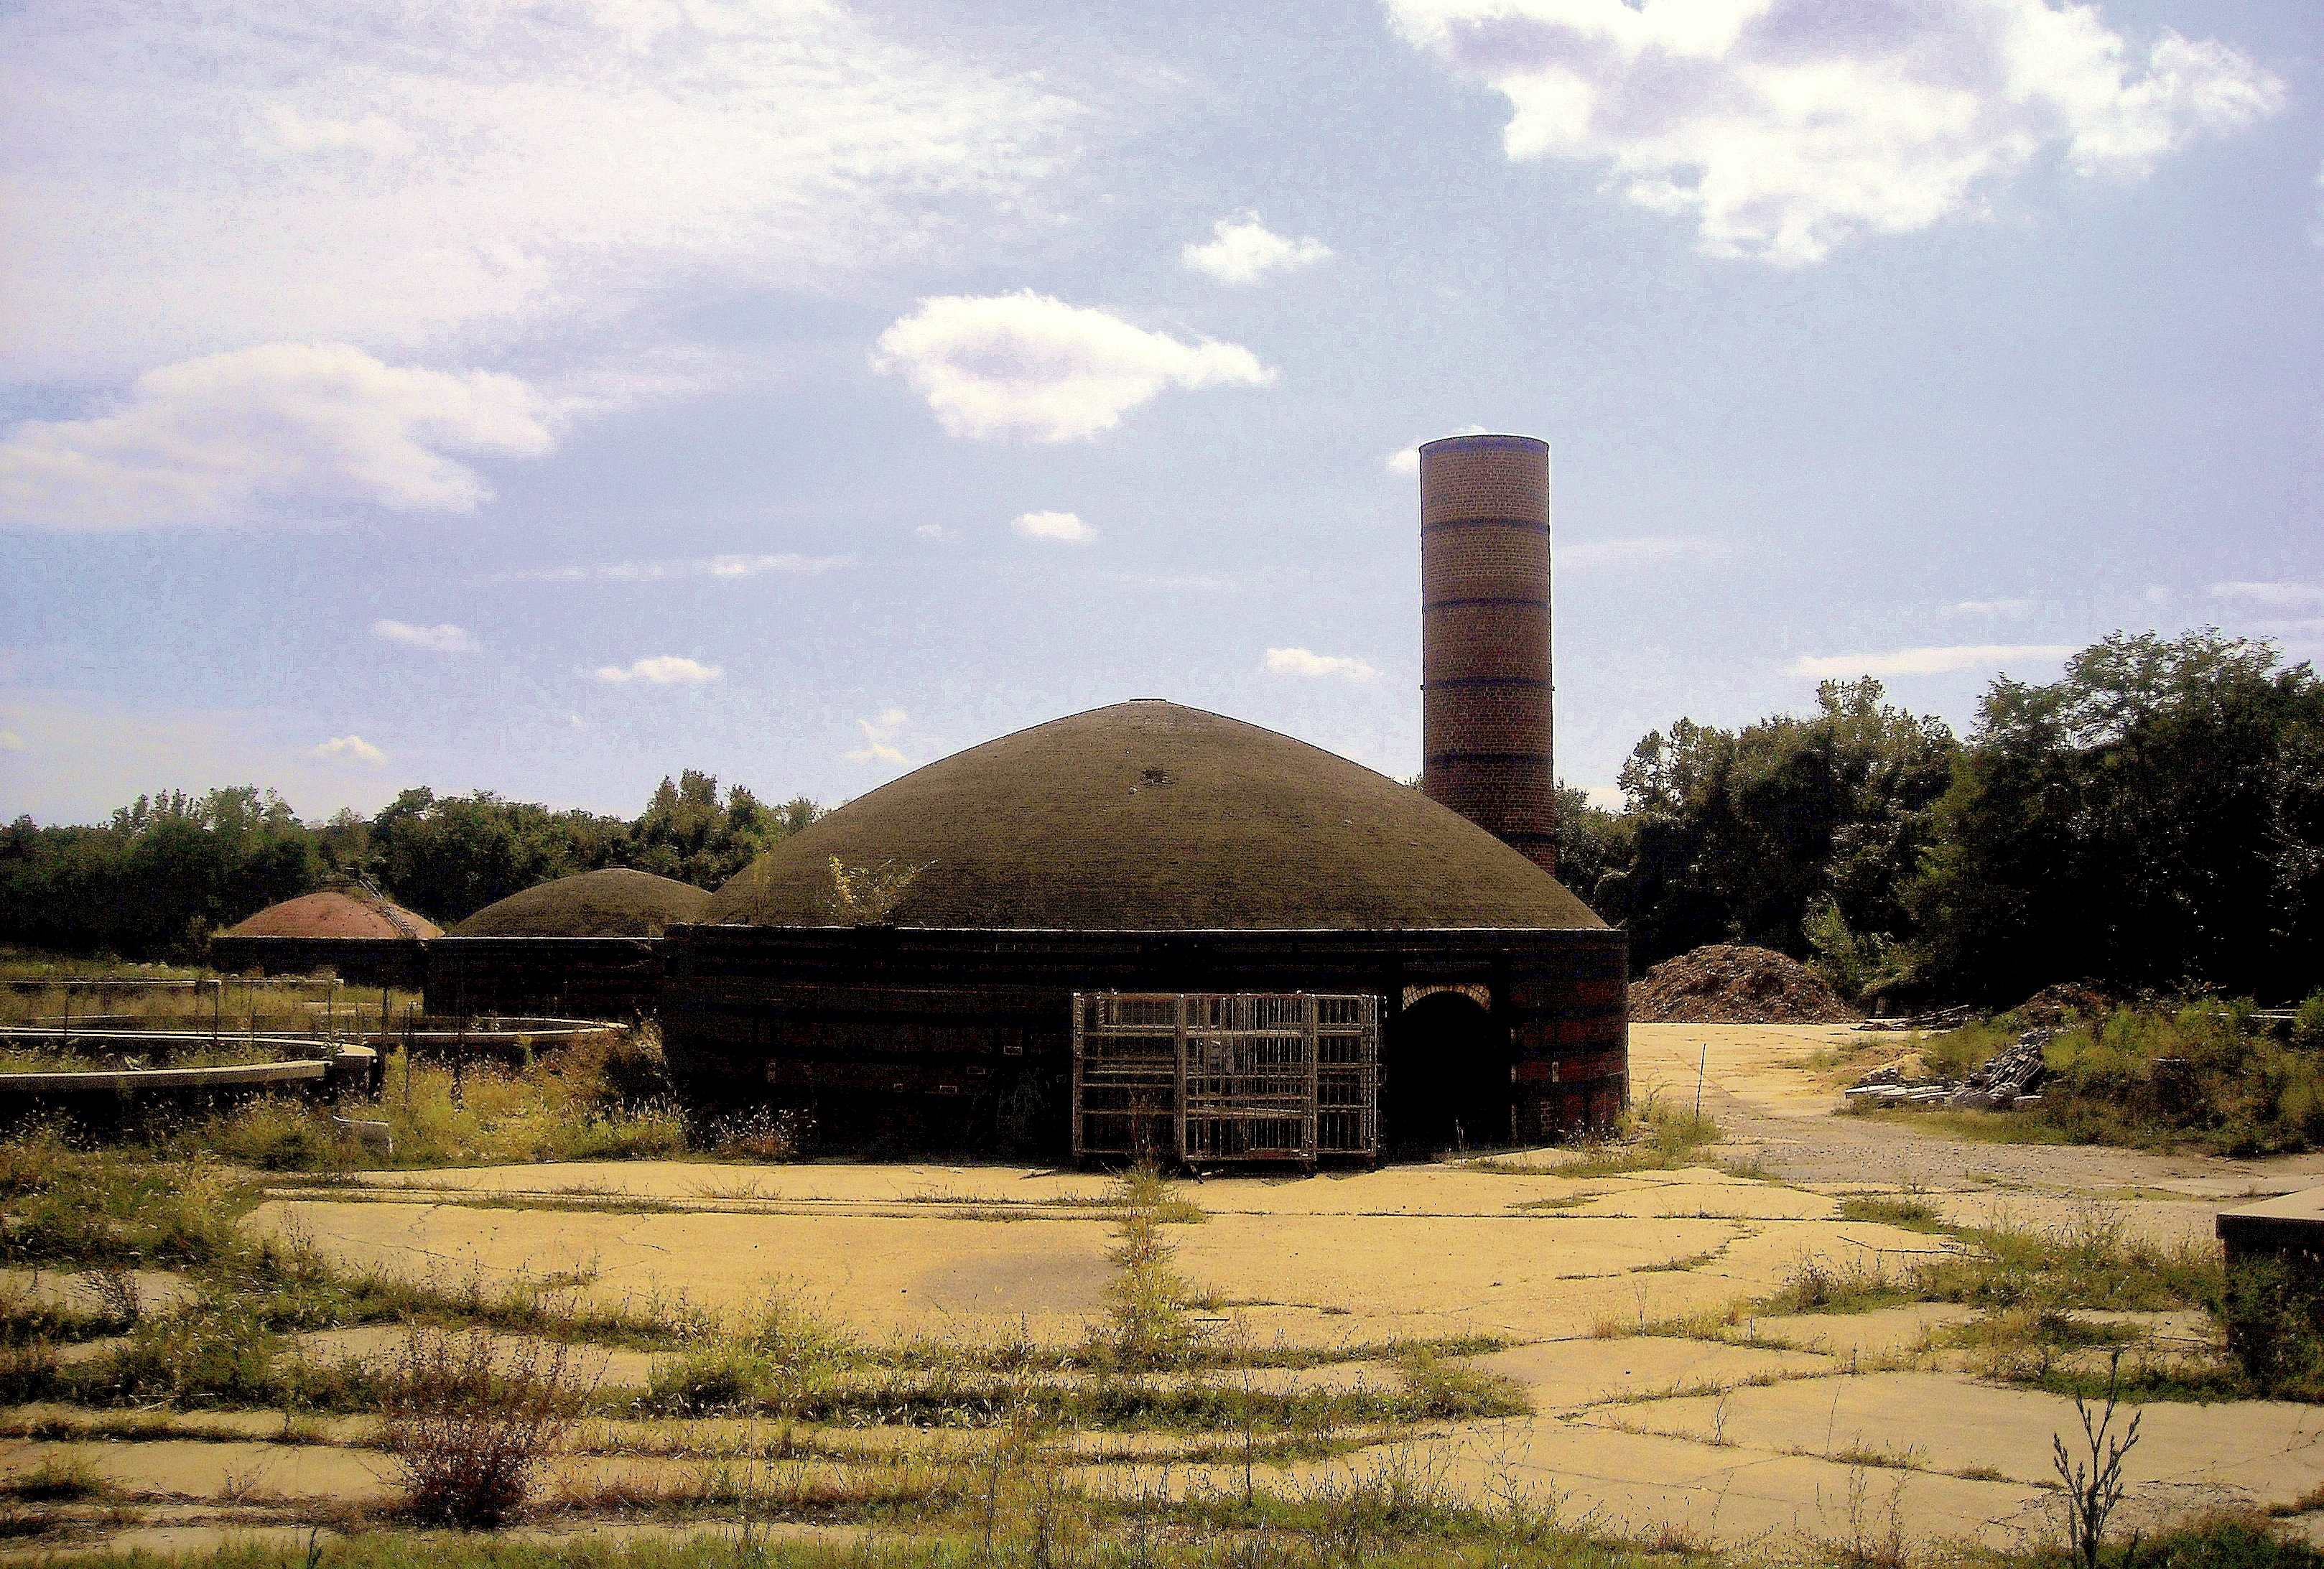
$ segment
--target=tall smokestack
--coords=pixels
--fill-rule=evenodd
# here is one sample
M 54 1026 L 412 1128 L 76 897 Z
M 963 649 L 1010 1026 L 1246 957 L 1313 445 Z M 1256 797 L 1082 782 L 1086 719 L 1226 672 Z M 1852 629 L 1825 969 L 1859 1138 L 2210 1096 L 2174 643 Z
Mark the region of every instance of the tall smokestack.
M 1471 435 L 1429 442 L 1419 448 L 1423 580 L 1423 789 L 1430 798 L 1479 824 L 1554 874 L 1555 866 L 1549 527 L 1549 447 L 1538 438 L 1508 435 Z

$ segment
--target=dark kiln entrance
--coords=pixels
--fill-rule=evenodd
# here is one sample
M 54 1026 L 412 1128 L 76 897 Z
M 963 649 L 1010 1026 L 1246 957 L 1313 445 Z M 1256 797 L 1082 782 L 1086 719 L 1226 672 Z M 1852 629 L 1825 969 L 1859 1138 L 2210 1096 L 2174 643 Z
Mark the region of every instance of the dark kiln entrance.
M 1383 1148 L 1394 1157 L 1425 1158 L 1443 1150 L 1505 1145 L 1511 1141 L 1513 1057 L 1509 1029 L 1465 992 L 1441 992 L 1419 999 L 1397 1013 L 1385 1030 L 1380 1075 L 1380 1125 Z

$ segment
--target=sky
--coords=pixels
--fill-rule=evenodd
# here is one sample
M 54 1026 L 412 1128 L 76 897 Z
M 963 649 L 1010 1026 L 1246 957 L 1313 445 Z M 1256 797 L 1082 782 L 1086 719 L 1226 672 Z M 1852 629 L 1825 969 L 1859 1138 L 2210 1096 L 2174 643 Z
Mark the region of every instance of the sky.
M 2069 653 L 2111 632 L 2216 627 L 2324 656 L 2324 23 L 2307 0 L 1406 0 L 1291 5 L 1010 0 L 353 0 L 296 9 L 256 0 L 16 0 L 0 12 L 6 208 L 0 271 L 0 816 L 95 822 L 141 792 L 256 782 L 314 819 L 424 785 L 634 816 L 661 776 L 696 767 L 771 798 L 846 799 L 963 746 L 1106 702 L 1159 696 L 1276 728 L 1399 777 L 1419 770 L 1416 442 L 1475 429 L 1536 434 L 1553 444 L 1559 774 L 1609 800 L 1624 757 L 1649 729 L 1812 710 L 1820 679 L 1877 675 L 1896 702 L 1968 729 L 1992 679 L 2054 680 Z

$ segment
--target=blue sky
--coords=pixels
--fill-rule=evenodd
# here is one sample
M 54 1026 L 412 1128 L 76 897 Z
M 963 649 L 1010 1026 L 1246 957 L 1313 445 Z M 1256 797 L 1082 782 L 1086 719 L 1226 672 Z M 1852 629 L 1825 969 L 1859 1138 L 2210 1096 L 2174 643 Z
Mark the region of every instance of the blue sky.
M 0 17 L 11 186 L 0 448 L 0 813 L 89 821 L 141 790 L 259 781 L 313 817 L 423 784 L 633 814 L 662 774 L 697 766 L 768 795 L 846 798 L 959 746 L 1107 701 L 1160 695 L 1284 730 L 1397 775 L 1418 769 L 1416 441 L 1477 427 L 1542 435 L 1554 448 L 1560 773 L 1603 788 L 1646 729 L 1806 708 L 1821 676 L 1878 673 L 1898 700 L 1966 725 L 1995 672 L 2049 679 L 2067 651 L 2114 630 L 2217 625 L 2324 654 L 2323 26 L 2306 0 L 2056 5 L 2039 0 L 1421 0 L 1304 6 L 346 0 L 295 22 L 254 0 L 191 6 L 25 0 Z

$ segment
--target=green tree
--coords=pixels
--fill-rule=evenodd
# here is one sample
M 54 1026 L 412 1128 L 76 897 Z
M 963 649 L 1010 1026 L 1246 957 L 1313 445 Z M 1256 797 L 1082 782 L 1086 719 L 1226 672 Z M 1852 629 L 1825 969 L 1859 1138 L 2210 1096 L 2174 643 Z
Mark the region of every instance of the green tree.
M 1602 874 L 1594 891 L 1602 916 L 1625 921 L 1633 937 L 1633 965 L 1639 968 L 1706 943 L 1742 940 L 1806 957 L 1810 914 L 1828 907 L 1847 929 L 1868 941 L 1903 934 L 1908 918 L 1901 896 L 1933 830 L 1933 807 L 1946 789 L 1959 743 L 1942 722 L 1889 706 L 1879 681 L 1822 682 L 1814 716 L 1776 715 L 1735 732 L 1682 720 L 1641 740 L 1621 773 L 1634 850 L 1629 866 Z
M 1600 882 L 1609 875 L 1619 879 L 1628 867 L 1634 849 L 1631 822 L 1626 816 L 1591 804 L 1584 789 L 1561 782 L 1556 789 L 1557 878 L 1586 902 L 1596 900 Z
M 503 898 L 543 881 L 630 862 L 630 826 L 620 818 L 507 800 L 482 789 L 467 796 L 438 798 L 428 788 L 406 790 L 371 821 L 367 868 L 396 900 L 447 926 Z
M 1969 999 L 2011 1003 L 2052 981 L 2088 978 L 2126 989 L 2213 986 L 2230 992 L 2289 1000 L 2311 988 L 2324 955 L 2324 685 L 2307 663 L 2284 667 L 2272 644 L 2204 629 L 2176 639 L 2117 633 L 2076 655 L 2059 681 L 2043 687 L 1997 679 L 1983 700 L 1979 727 L 1938 811 L 1938 842 L 1909 898 L 1920 925 L 1919 972 L 1932 987 Z
M 177 791 L 142 797 L 99 826 L 41 827 L 21 817 L 0 837 L 0 937 L 44 947 L 146 958 L 197 957 L 208 935 L 263 908 L 317 887 L 325 864 L 311 835 L 281 798 L 251 785 L 212 790 L 198 798 Z
M 675 783 L 665 776 L 645 810 L 632 826 L 629 866 L 714 890 L 769 848 L 820 817 L 822 809 L 801 796 L 778 808 L 762 804 L 744 786 L 731 787 L 722 806 L 715 776 L 686 769 Z

